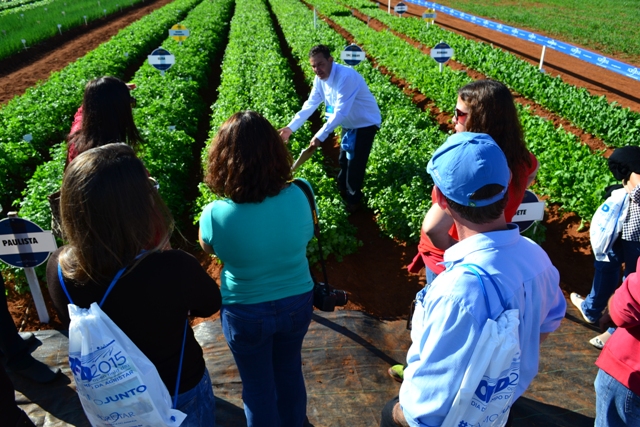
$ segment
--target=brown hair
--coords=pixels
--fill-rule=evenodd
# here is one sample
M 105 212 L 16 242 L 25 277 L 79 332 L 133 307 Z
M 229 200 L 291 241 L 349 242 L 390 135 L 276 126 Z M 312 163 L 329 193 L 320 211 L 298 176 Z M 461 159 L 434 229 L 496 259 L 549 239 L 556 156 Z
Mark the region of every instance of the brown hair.
M 275 128 L 259 113 L 252 111 L 244 111 L 232 115 L 220 128 L 209 148 L 205 182 L 217 196 L 229 198 L 236 203 L 260 203 L 267 197 L 275 197 L 292 177 L 291 169 L 292 157 Z
M 64 276 L 79 283 L 85 283 L 90 280 L 107 286 L 118 270 L 133 263 L 136 257 L 144 251 L 152 252 L 166 246 L 173 228 L 173 221 L 169 211 L 151 182 L 141 161 L 135 157 L 133 149 L 126 144 L 114 143 L 88 150 L 71 162 L 64 176 L 61 191 L 61 219 L 63 231 L 68 243 L 60 254 L 59 260 Z
M 512 172 L 514 183 L 518 186 L 522 185 L 522 180 L 526 178 L 517 173 L 513 173 L 525 165 L 531 167 L 531 159 L 525 143 L 522 129 L 511 93 L 506 86 L 495 80 L 486 79 L 472 82 L 459 89 L 458 94 L 460 98 L 469 108 L 469 115 L 464 125 L 467 131 L 472 132 L 489 134 L 496 142 L 506 156 L 509 168 Z
M 450 199 L 443 194 L 449 207 L 455 211 L 464 219 L 476 224 L 484 224 L 489 223 L 499 218 L 502 214 L 506 206 L 508 199 L 508 194 L 506 191 L 503 198 L 489 205 L 478 207 L 462 205 Z M 470 200 L 482 200 L 490 198 L 500 193 L 505 188 L 501 185 L 497 184 L 489 184 L 480 188 L 470 196 Z
M 331 52 L 330 50 L 327 46 L 320 44 L 311 48 L 309 52 L 309 58 L 311 58 L 316 55 L 318 54 L 322 54 L 325 59 L 329 59 L 331 56 Z
M 74 145 L 76 155 L 95 147 L 116 142 L 124 142 L 134 147 L 143 141 L 134 123 L 131 104 L 133 99 L 125 82 L 115 77 L 106 76 L 89 81 L 85 88 L 82 109 L 82 129 L 69 136 L 69 142 Z

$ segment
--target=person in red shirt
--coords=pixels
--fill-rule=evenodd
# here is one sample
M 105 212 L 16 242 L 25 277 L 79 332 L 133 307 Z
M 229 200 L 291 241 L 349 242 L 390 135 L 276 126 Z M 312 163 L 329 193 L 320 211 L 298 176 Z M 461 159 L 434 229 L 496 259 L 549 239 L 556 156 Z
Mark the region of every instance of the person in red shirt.
M 131 95 L 130 91 L 135 89 L 135 85 L 126 83 L 116 77 L 106 76 L 89 81 L 86 86 L 82 105 L 75 114 L 74 119 L 68 139 L 68 146 L 67 165 L 81 153 L 92 148 L 116 142 L 124 142 L 134 148 L 143 141 L 134 123 L 132 109 L 135 105 L 135 99 Z
M 459 89 L 453 120 L 456 133 L 465 132 L 486 133 L 492 137 L 505 154 L 512 176 L 508 189 L 508 200 L 504 211 L 507 222 L 511 221 L 523 199 L 524 193 L 535 177 L 539 166 L 537 159 L 526 147 L 522 129 L 511 93 L 505 85 L 495 80 L 486 79 L 472 82 Z M 417 254 L 407 269 L 413 273 L 418 273 L 425 268 L 427 286 L 445 269 L 442 264 L 444 251 L 458 241 L 458 235 L 452 219 L 435 201 L 435 197 L 432 191 L 432 206 L 427 213 L 422 224 Z M 394 365 L 389 369 L 389 373 L 396 381 L 403 381 L 403 365 Z
M 596 362 L 599 370 L 594 383 L 596 394 L 596 413 L 595 426 L 636 426 L 640 424 L 640 278 L 637 273 L 640 269 L 640 258 L 636 267 L 636 271 L 630 274 L 609 300 L 608 307 L 610 317 L 617 327 L 605 344 L 599 357 Z

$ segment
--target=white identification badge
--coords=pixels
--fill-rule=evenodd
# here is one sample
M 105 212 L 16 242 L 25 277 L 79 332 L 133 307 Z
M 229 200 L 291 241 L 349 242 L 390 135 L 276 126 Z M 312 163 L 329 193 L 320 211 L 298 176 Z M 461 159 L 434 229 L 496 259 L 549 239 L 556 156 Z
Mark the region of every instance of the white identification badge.
M 334 109 L 334 107 L 330 105 L 326 105 L 325 112 L 325 118 L 328 122 L 335 114 Z

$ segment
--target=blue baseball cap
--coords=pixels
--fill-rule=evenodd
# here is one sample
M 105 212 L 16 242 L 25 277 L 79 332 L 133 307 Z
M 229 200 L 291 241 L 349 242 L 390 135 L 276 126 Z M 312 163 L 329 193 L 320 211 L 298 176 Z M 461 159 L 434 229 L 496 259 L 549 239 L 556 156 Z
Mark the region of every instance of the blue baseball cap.
M 431 176 L 435 184 L 446 197 L 463 206 L 481 207 L 489 205 L 502 199 L 507 189 L 511 175 L 505 155 L 495 141 L 487 134 L 467 132 L 451 135 L 444 144 L 437 149 L 427 166 L 427 171 Z M 481 200 L 471 200 L 470 197 L 479 189 L 490 184 L 498 184 L 505 187 L 500 193 L 490 198 Z

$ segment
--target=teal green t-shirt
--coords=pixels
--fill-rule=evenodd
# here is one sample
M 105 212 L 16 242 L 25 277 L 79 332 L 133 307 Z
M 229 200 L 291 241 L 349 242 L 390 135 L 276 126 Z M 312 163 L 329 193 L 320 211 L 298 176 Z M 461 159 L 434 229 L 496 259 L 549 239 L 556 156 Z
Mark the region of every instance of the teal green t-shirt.
M 262 203 L 247 203 L 237 204 L 228 199 L 215 201 L 206 206 L 200 219 L 200 231 L 202 240 L 213 248 L 216 254 L 225 264 L 221 276 L 222 304 L 253 304 L 280 299 L 308 292 L 313 288 L 313 284 L 306 255 L 306 246 L 313 236 L 313 223 L 311 211 L 308 201 L 302 190 L 292 184 L 275 196 L 266 198 Z

